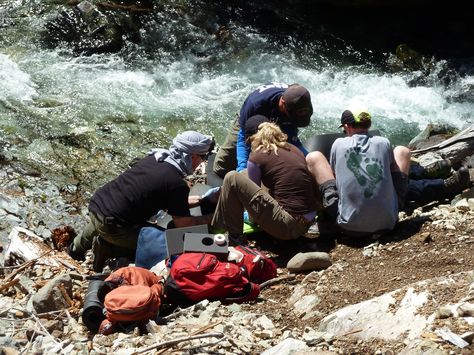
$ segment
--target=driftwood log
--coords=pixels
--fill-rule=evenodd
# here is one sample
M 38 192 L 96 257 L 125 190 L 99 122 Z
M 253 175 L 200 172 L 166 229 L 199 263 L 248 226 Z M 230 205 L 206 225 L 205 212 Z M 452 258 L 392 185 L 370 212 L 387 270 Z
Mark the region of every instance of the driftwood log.
M 5 252 L 5 265 L 8 266 L 8 265 L 12 266 L 24 264 L 33 261 L 37 261 L 43 265 L 49 266 L 70 271 L 75 270 L 83 272 L 81 265 L 71 258 L 67 253 L 58 251 L 53 249 L 41 238 L 29 230 L 18 226 L 13 228 L 9 235 L 9 244 Z
M 450 161 L 453 167 L 454 166 L 466 165 L 468 161 L 472 160 L 472 156 L 474 155 L 474 125 L 471 125 L 453 136 L 441 142 L 425 148 L 414 150 L 412 152 L 413 158 L 414 156 L 423 167 L 435 161 L 446 159 Z

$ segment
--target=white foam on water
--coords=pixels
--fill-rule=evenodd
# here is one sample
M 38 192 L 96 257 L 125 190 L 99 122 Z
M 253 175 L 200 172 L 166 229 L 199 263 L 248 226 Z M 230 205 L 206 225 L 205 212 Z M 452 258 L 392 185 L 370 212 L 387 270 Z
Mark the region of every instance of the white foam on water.
M 171 63 L 163 63 L 150 59 L 128 63 L 118 56 L 110 54 L 71 58 L 52 51 L 38 51 L 35 57 L 22 59 L 21 68 L 6 56 L 0 54 L 0 77 L 6 84 L 0 87 L 0 99 L 13 96 L 17 100 L 30 100 L 37 97 L 55 97 L 68 108 L 56 111 L 52 110 L 48 115 L 53 123 L 55 113 L 57 118 L 73 128 L 92 121 L 99 122 L 110 117 L 139 117 L 141 125 L 150 129 L 167 125 L 178 117 L 184 128 L 197 125 L 215 133 L 219 141 L 223 139 L 232 119 L 239 110 L 247 95 L 257 87 L 268 82 L 299 83 L 307 87 L 311 93 L 314 111 L 311 126 L 301 130 L 303 136 L 337 130 L 337 123 L 343 110 L 352 104 L 359 103 L 367 107 L 374 117 L 374 125 L 380 124 L 386 127 L 413 124 L 422 129 L 430 122 L 448 123 L 460 129 L 473 122 L 474 102 L 467 100 L 463 102 L 453 102 L 450 98 L 474 84 L 474 77 L 467 77 L 447 89 L 442 86 L 426 86 L 410 87 L 407 83 L 410 78 L 406 75 L 382 73 L 364 66 L 336 67 L 303 67 L 280 54 L 258 53 L 221 65 L 217 71 L 211 65 L 204 68 L 202 63 L 184 57 Z M 31 78 L 42 85 L 37 88 Z
M 60 95 L 63 101 L 74 108 L 79 115 L 83 111 L 87 112 L 87 116 L 94 114 L 100 117 L 104 115 L 110 115 L 133 112 L 138 115 L 150 99 L 148 93 L 155 85 L 153 78 L 146 72 L 140 69 L 129 69 L 121 58 L 114 55 L 97 55 L 90 57 L 78 57 L 73 59 L 56 56 L 47 60 L 50 65 L 45 65 L 41 70 L 41 75 L 48 87 L 49 94 Z
M 0 53 L 0 101 L 7 101 L 11 100 L 18 101 L 31 101 L 37 94 L 35 87 L 36 87 L 29 74 L 19 68 L 18 64 L 11 60 L 9 56 Z
M 415 123 L 422 129 L 429 123 L 433 122 L 440 123 L 448 123 L 462 129 L 470 121 L 465 118 L 467 112 L 473 112 L 474 103 L 453 104 L 448 101 L 445 91 L 442 87 L 409 87 L 406 80 L 402 76 L 378 73 L 357 72 L 357 68 L 349 68 L 334 72 L 326 71 L 310 75 L 306 85 L 312 95 L 314 111 L 313 120 L 319 120 L 326 123 L 339 119 L 343 110 L 355 104 L 359 104 L 368 108 L 375 119 L 385 123 L 392 121 L 402 121 L 408 123 Z M 471 122 L 474 117 L 471 113 Z

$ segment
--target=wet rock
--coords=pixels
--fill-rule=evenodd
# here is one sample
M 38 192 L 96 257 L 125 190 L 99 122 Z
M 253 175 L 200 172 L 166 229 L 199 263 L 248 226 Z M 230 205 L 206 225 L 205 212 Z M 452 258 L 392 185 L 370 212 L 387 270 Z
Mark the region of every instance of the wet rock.
M 412 150 L 420 149 L 428 147 L 440 143 L 450 137 L 458 133 L 458 130 L 454 127 L 449 126 L 445 124 L 442 125 L 429 123 L 423 131 L 422 131 L 415 137 L 409 142 L 408 147 Z
M 288 261 L 287 267 L 290 272 L 299 272 L 311 270 L 317 270 L 324 269 L 330 266 L 332 262 L 329 254 L 322 252 L 310 252 L 306 253 L 298 253 L 292 258 Z
M 450 101 L 455 102 L 470 102 L 474 101 L 474 84 L 470 83 L 462 83 L 461 87 L 459 92 L 453 93 L 449 98 Z
M 76 53 L 83 53 L 88 54 L 108 52 L 113 52 L 119 50 L 122 46 L 124 42 L 124 37 L 136 41 L 139 39 L 138 32 L 139 26 L 135 15 L 117 8 L 116 11 L 111 12 L 97 6 L 89 1 L 81 1 L 71 9 L 67 9 L 61 12 L 57 17 L 46 24 L 47 31 L 43 32 L 43 37 L 46 43 L 52 46 L 57 46 L 61 44 L 66 44 L 71 46 Z

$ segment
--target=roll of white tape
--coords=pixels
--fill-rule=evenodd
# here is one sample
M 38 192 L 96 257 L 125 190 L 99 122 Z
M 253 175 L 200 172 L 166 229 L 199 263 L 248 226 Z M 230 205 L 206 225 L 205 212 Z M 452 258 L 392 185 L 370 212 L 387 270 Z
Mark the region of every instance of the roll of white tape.
M 221 246 L 226 244 L 226 238 L 224 234 L 218 234 L 214 235 L 214 243 L 217 245 Z

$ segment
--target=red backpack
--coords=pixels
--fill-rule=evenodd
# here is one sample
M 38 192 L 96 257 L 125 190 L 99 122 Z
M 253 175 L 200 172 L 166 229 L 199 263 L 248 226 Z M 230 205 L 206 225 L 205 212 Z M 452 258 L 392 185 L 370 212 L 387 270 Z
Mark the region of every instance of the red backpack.
M 204 253 L 184 253 L 177 258 L 173 263 L 165 285 L 165 292 L 167 299 L 170 303 L 182 306 L 188 306 L 205 299 L 222 301 L 226 303 L 239 302 L 243 302 L 255 299 L 258 295 L 260 291 L 259 286 L 249 281 L 245 274 L 244 270 L 234 263 L 226 261 L 219 261 L 215 255 Z
M 106 319 L 101 324 L 99 328 L 99 333 L 106 335 L 110 334 L 114 332 L 117 324 L 122 323 L 138 322 L 140 325 L 157 316 L 163 294 L 163 278 L 146 269 L 139 267 L 124 267 L 115 271 L 105 279 L 105 283 L 111 290 L 106 294 L 104 302 L 105 312 Z
M 259 251 L 247 246 L 240 245 L 233 248 L 243 254 L 243 258 L 237 263 L 241 268 L 244 268 L 248 279 L 253 282 L 260 284 L 277 276 L 277 267 L 273 260 L 272 260 Z

